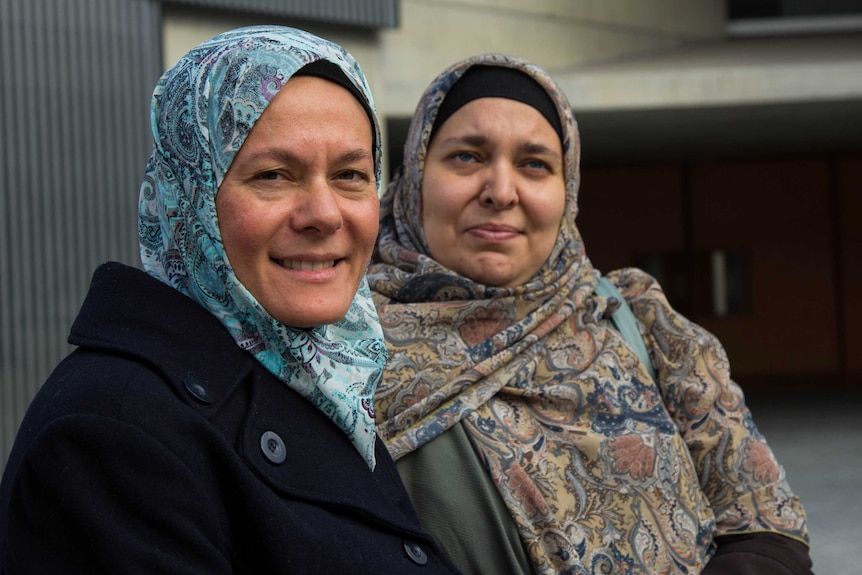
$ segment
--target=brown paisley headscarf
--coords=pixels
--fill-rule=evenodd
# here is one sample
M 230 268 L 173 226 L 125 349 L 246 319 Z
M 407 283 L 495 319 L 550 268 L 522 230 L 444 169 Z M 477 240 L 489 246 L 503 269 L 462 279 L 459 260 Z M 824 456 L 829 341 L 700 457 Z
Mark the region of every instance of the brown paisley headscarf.
M 391 359 L 375 397 L 378 431 L 396 459 L 425 445 L 460 422 L 513 517 L 533 567 L 539 573 L 611 573 L 623 566 L 626 573 L 699 573 L 712 552 L 716 535 L 764 531 L 783 534 L 808 542 L 805 512 L 785 481 L 784 472 L 753 423 L 739 387 L 730 378 L 726 354 L 715 337 L 672 310 L 656 280 L 639 270 L 625 269 L 608 274 L 632 307 L 658 377 L 656 381 L 606 318 L 619 302 L 594 294 L 599 275 L 586 256 L 576 225 L 579 147 L 578 129 L 565 95 L 544 71 L 518 58 L 495 54 L 469 58 L 444 71 L 424 92 L 408 132 L 403 165 L 383 196 L 381 232 L 369 276 Z M 555 103 L 562 123 L 566 206 L 559 237 L 549 258 L 528 283 L 512 288 L 479 285 L 431 260 L 421 225 L 420 189 L 430 133 L 438 110 L 449 89 L 468 68 L 476 64 L 514 68 L 530 76 L 546 90 Z

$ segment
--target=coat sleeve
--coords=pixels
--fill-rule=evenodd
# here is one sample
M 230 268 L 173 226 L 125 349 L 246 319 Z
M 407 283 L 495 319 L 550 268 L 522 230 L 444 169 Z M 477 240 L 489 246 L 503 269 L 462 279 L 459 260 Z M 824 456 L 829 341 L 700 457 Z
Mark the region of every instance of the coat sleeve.
M 749 534 L 719 537 L 716 541 L 717 551 L 703 571 L 701 575 L 812 575 L 812 564 L 806 545 L 794 539 L 773 533 L 754 533 Z
M 716 518 L 716 541 L 721 549 L 722 536 L 759 533 L 776 534 L 799 542 L 807 550 L 809 537 L 805 512 L 786 480 L 784 469 L 780 466 L 762 434 L 758 430 L 745 403 L 741 388 L 731 379 L 728 359 L 725 351 L 716 337 L 673 310 L 659 284 L 648 274 L 636 269 L 627 269 L 611 274 L 644 329 L 645 340 L 658 377 L 658 384 L 666 407 L 685 441 L 701 482 L 701 487 L 710 503 Z
M 110 418 L 87 415 L 65 417 L 49 424 L 38 434 L 21 460 L 11 488 L 5 569 L 9 575 L 21 573 L 116 573 L 207 574 L 230 573 L 229 544 L 222 527 L 224 523 L 219 510 L 211 506 L 211 498 L 201 496 L 199 481 L 177 456 L 149 435 L 132 426 Z

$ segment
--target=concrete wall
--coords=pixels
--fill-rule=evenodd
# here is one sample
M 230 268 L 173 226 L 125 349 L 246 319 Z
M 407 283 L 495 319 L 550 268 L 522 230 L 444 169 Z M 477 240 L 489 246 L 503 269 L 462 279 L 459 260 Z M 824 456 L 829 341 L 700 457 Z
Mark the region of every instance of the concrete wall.
M 589 62 L 598 62 L 629 55 L 659 50 L 721 37 L 724 25 L 724 2 L 712 0 L 694 3 L 683 0 L 632 0 L 609 2 L 594 1 L 542 0 L 528 3 L 520 0 L 406 0 L 402 2 L 401 28 L 381 33 L 383 89 L 380 95 L 385 113 L 393 115 L 410 115 L 423 89 L 435 75 L 453 63 L 465 57 L 486 52 L 504 52 L 527 58 L 553 74 Z
M 289 25 L 305 29 L 342 45 L 360 62 L 374 95 L 380 118 L 410 117 L 421 94 L 433 78 L 446 67 L 468 56 L 489 52 L 504 52 L 527 58 L 562 79 L 565 71 L 583 65 L 633 57 L 716 40 L 724 35 L 725 5 L 723 0 L 613 0 L 533 0 L 402 0 L 399 28 L 374 31 L 353 29 L 307 22 L 263 20 L 259 18 L 219 14 L 204 10 L 166 6 L 164 10 L 163 46 L 165 67 L 170 66 L 188 50 L 209 37 L 237 26 L 270 23 Z M 389 174 L 388 153 L 384 159 L 384 174 Z M 384 146 L 389 149 L 388 134 L 384 128 Z
M 724 31 L 724 2 L 720 0 L 619 0 L 612 2 L 596 0 L 539 0 L 527 3 L 520 0 L 402 0 L 401 5 L 401 23 L 398 28 L 367 32 L 302 22 L 277 22 L 304 28 L 341 44 L 357 58 L 365 71 L 375 96 L 381 116 L 410 116 L 423 89 L 438 72 L 464 57 L 485 52 L 505 52 L 528 58 L 552 73 L 579 65 L 657 51 L 720 38 Z M 198 10 L 165 7 L 164 25 L 165 66 L 170 65 L 186 51 L 208 37 L 236 26 L 261 23 L 260 19 L 220 15 Z

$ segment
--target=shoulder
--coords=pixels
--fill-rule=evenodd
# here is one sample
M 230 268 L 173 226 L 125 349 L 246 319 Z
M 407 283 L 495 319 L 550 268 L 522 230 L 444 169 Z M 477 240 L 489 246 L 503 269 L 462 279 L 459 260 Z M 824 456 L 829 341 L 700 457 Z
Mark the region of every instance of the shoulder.
M 618 269 L 610 272 L 605 275 L 617 288 L 628 304 L 637 319 L 648 326 L 658 318 L 671 316 L 675 317 L 679 315 L 673 308 L 663 287 L 655 277 L 638 268 L 629 267 Z
M 627 300 L 631 300 L 641 298 L 655 298 L 666 299 L 663 288 L 655 277 L 643 270 L 633 267 L 628 267 L 614 270 L 604 275 L 618 288 L 620 292 Z
M 716 347 L 721 345 L 713 334 L 691 320 L 674 306 L 672 298 L 656 278 L 641 269 L 630 267 L 611 271 L 606 275 L 616 286 L 629 305 L 637 320 L 642 323 L 649 333 L 662 334 L 660 339 L 666 343 L 672 340 L 698 342 L 702 345 Z
M 49 439 L 71 434 L 85 421 L 98 421 L 98 425 L 88 430 L 87 437 L 79 437 L 82 446 L 93 445 L 94 435 L 110 437 L 118 434 L 120 429 L 135 428 L 146 434 L 148 428 L 163 426 L 172 420 L 187 419 L 194 416 L 158 374 L 132 358 L 79 348 L 60 363 L 33 399 L 18 432 L 8 466 L 11 470 L 19 460 L 27 457 L 29 452 Z

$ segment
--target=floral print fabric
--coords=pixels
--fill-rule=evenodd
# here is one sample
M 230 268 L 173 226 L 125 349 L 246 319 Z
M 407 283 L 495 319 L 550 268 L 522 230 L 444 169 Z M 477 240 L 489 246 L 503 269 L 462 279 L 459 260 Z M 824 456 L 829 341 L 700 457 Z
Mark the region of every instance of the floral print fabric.
M 151 123 L 155 143 L 140 193 L 139 228 L 141 257 L 145 271 L 200 303 L 223 323 L 239 346 L 255 356 L 274 375 L 315 404 L 346 433 L 372 469 L 376 436 L 372 405 L 373 394 L 386 361 L 386 350 L 368 287 L 364 280 L 343 321 L 310 329 L 294 329 L 273 319 L 236 277 L 223 249 L 214 199 L 233 158 L 270 101 L 298 69 L 321 58 L 336 64 L 365 98 L 369 109 L 375 110 L 371 94 L 358 63 L 339 46 L 298 29 L 273 26 L 259 26 L 234 30 L 220 35 L 194 48 L 160 78 L 153 93 Z M 373 127 L 376 176 L 380 182 L 380 129 L 376 119 Z
M 409 130 L 402 169 L 384 194 L 380 237 L 369 279 L 384 330 L 391 359 L 375 398 L 379 432 L 395 459 L 420 448 L 460 421 L 511 514 L 537 573 L 699 573 L 712 553 L 714 536 L 765 530 L 808 541 L 805 514 L 744 403 L 740 388 L 731 380 L 725 351 L 713 336 L 671 309 L 659 285 L 641 270 L 629 269 L 608 273 L 636 314 L 658 378 L 656 382 L 607 319 L 620 302 L 594 294 L 599 274 L 591 265 L 576 227 L 579 141 L 576 124 L 565 96 L 545 72 L 517 58 L 496 54 L 470 58 L 443 72 L 424 92 Z M 534 78 L 555 100 L 563 125 L 567 205 L 558 240 L 549 259 L 531 281 L 514 289 L 478 285 L 430 259 L 421 226 L 420 184 L 430 129 L 445 93 L 466 69 L 475 64 L 515 67 Z

